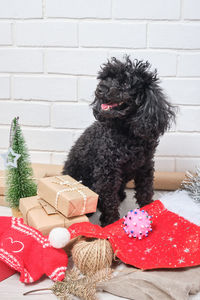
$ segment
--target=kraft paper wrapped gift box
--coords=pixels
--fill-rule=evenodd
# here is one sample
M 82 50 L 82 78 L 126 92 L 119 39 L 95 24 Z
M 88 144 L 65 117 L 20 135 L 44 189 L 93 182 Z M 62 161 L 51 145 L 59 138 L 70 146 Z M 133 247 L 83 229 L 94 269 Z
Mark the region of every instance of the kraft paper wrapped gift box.
M 45 178 L 40 179 L 38 185 L 38 195 L 47 202 L 54 207 L 58 211 L 67 217 L 70 217 L 82 215 L 89 213 L 95 212 L 97 207 L 98 195 L 94 192 L 71 177 L 67 175 L 62 176 L 58 176 Z
M 68 228 L 71 225 L 75 223 L 84 222 L 89 222 L 88 218 L 84 215 L 79 217 L 67 218 L 60 214 L 56 212 L 56 210 L 48 204 L 46 203 L 47 208 L 46 209 L 46 212 L 44 208 L 43 208 L 45 205 L 43 200 L 42 202 L 43 206 L 40 203 L 41 200 L 39 196 L 32 196 L 34 197 L 21 198 L 19 208 L 23 216 L 24 220 L 24 222 L 28 225 L 33 227 L 40 231 L 43 235 L 48 235 L 51 230 L 56 227 L 64 227 Z M 50 210 L 49 215 L 47 212 L 49 207 Z

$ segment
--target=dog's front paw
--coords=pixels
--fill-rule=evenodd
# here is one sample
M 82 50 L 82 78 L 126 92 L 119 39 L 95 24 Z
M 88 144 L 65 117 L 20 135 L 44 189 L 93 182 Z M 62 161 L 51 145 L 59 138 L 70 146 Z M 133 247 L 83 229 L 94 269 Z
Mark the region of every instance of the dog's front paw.
M 120 216 L 119 217 L 119 212 L 113 214 L 112 212 L 110 215 L 101 214 L 100 218 L 101 226 L 104 227 L 115 222 L 115 221 L 119 220 Z
M 147 199 L 141 199 L 137 201 L 136 201 L 140 208 L 149 204 L 155 201 L 151 198 Z

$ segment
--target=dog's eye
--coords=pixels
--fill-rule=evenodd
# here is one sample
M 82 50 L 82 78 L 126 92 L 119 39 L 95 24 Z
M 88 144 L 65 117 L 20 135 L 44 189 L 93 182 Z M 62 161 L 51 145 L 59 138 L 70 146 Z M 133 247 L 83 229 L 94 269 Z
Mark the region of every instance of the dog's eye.
M 98 92 L 101 93 L 106 93 L 108 91 L 108 87 L 104 86 L 99 86 L 98 88 Z

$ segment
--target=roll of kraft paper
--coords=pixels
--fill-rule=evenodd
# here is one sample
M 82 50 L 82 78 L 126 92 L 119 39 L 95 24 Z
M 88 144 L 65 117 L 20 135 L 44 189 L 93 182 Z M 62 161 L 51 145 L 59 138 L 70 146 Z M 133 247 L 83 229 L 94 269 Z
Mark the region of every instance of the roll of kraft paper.
M 157 190 L 176 190 L 180 188 L 182 182 L 186 179 L 186 175 L 185 172 L 159 172 L 159 171 L 154 173 L 154 189 Z M 135 187 L 134 180 L 132 180 L 127 183 L 126 188 L 133 188 Z

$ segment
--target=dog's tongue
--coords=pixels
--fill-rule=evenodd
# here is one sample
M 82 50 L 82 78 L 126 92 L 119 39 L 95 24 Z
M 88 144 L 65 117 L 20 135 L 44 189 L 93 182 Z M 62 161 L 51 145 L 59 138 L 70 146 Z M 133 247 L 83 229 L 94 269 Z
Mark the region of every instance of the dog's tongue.
M 118 104 L 116 103 L 112 104 L 108 105 L 110 104 L 101 104 L 102 111 L 103 110 L 109 110 L 111 108 L 118 106 Z

